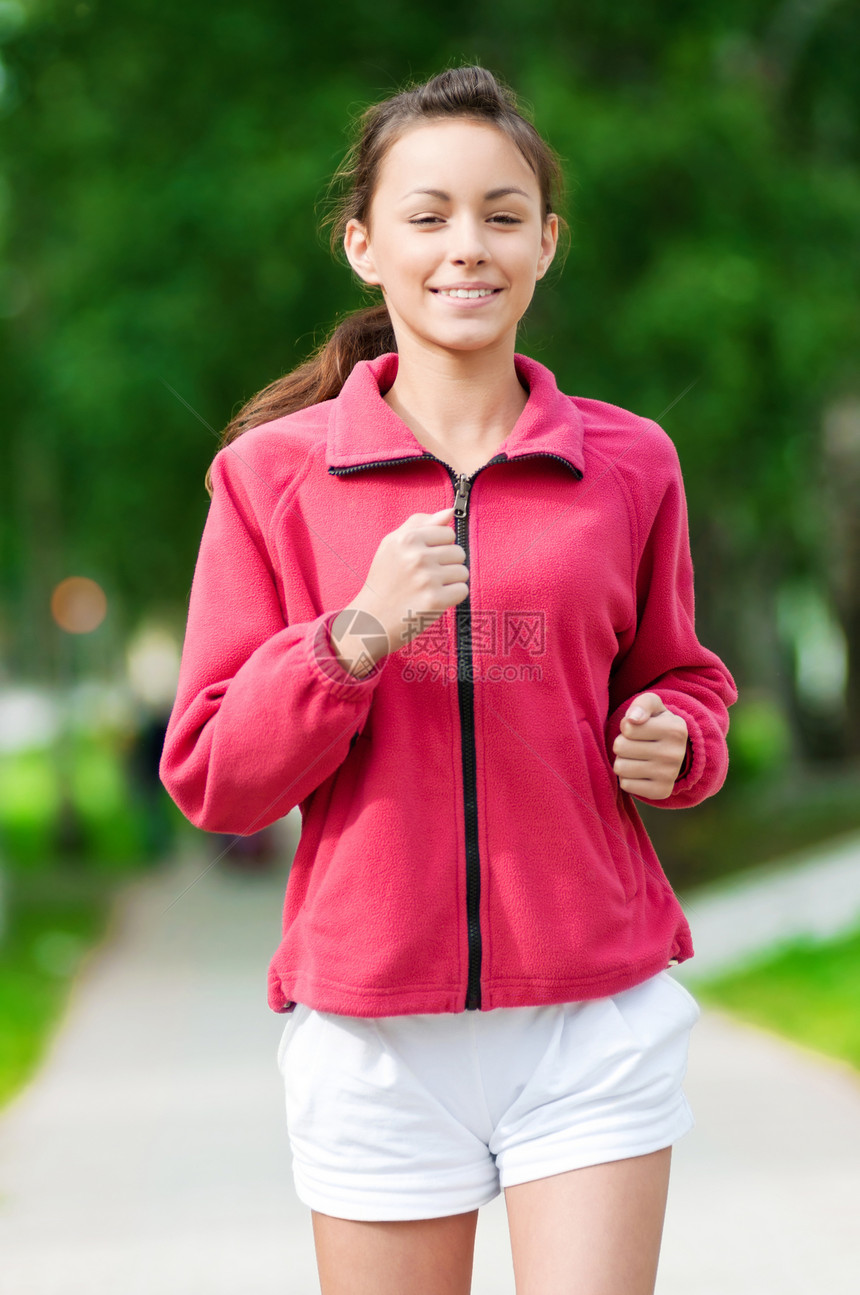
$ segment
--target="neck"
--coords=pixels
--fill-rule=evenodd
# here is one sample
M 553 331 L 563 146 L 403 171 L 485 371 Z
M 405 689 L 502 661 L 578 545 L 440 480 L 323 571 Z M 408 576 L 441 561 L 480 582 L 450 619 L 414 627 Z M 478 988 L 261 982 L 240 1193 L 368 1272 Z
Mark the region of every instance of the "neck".
M 474 352 L 452 352 L 424 349 L 410 339 L 402 350 L 398 338 L 398 371 L 394 384 L 383 397 L 396 414 L 404 421 L 422 445 L 439 457 L 492 455 L 504 441 L 524 409 L 528 396 L 516 373 L 513 342 L 504 348 Z

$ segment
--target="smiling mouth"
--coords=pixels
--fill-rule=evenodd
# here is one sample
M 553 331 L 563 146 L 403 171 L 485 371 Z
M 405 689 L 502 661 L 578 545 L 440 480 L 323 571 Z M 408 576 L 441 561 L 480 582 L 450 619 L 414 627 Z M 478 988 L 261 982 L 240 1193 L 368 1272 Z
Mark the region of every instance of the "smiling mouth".
M 463 289 L 452 289 L 448 290 L 438 289 L 431 289 L 431 291 L 438 295 L 459 300 L 473 300 L 489 298 L 499 294 L 501 291 L 500 287 L 495 289 L 475 289 L 471 290 Z

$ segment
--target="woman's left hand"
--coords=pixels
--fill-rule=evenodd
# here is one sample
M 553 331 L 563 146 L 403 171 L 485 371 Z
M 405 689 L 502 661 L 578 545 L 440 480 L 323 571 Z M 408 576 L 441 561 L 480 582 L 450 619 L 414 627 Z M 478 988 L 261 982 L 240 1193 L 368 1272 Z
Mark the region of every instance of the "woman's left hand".
M 670 795 L 686 755 L 688 732 L 686 723 L 682 717 L 667 709 L 657 694 L 647 691 L 632 700 L 621 723 L 621 731 L 612 745 L 616 756 L 613 767 L 623 791 L 651 800 L 665 799 Z

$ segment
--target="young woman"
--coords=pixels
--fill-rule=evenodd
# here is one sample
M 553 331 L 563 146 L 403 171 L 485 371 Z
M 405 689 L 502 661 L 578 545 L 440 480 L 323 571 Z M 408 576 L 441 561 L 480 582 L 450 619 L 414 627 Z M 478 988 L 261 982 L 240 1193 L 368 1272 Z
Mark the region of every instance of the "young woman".
M 727 707 L 737 698 L 730 672 L 696 637 L 684 491 L 674 444 L 655 422 L 600 400 L 561 394 L 550 370 L 515 350 L 517 327 L 558 248 L 558 159 L 517 109 L 511 92 L 480 66 L 451 70 L 368 109 L 341 177 L 350 184 L 333 217 L 332 242 L 383 301 L 344 320 L 313 359 L 263 391 L 228 427 L 207 479 L 212 499 L 193 581 L 179 686 L 161 760 L 161 778 L 186 817 L 205 830 L 248 835 L 301 805 L 302 831 L 286 890 L 282 940 L 269 965 L 269 1006 L 289 1016 L 278 1048 L 297 1194 L 311 1209 L 323 1295 L 458 1295 L 469 1290 L 478 1208 L 505 1190 L 518 1295 L 644 1295 L 654 1288 L 673 1142 L 693 1125 L 681 1085 L 698 1004 L 666 969 L 693 954 L 688 925 L 645 832 L 634 801 L 690 807 L 718 790 L 726 774 Z

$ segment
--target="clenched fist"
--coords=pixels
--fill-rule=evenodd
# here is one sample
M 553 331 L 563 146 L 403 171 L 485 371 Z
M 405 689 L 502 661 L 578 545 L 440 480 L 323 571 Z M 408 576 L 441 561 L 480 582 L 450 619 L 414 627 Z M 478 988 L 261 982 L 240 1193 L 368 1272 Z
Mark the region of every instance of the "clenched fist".
M 615 758 L 613 768 L 623 791 L 652 800 L 666 799 L 670 795 L 685 758 L 688 738 L 687 724 L 682 717 L 667 709 L 657 694 L 646 692 L 632 700 L 621 723 L 621 731 L 613 743 Z
M 468 596 L 469 569 L 465 564 L 465 551 L 456 541 L 453 503 L 431 514 L 417 513 L 408 517 L 398 528 L 382 537 L 361 591 L 333 622 L 331 633 L 332 646 L 345 670 L 363 677 L 381 657 L 408 644 L 420 632 Z

